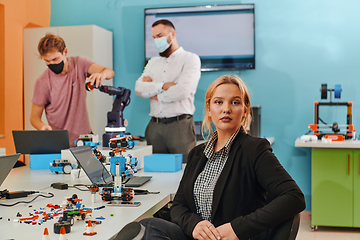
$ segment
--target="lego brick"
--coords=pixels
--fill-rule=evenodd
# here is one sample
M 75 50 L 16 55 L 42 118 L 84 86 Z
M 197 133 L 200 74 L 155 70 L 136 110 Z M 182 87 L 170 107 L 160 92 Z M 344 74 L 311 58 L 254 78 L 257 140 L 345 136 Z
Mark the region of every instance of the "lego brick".
M 44 169 L 49 169 L 50 167 L 50 163 L 54 161 L 55 159 L 59 159 L 61 158 L 61 154 L 59 153 L 55 153 L 57 154 L 30 154 L 29 159 L 30 164 L 30 168 L 31 170 Z
M 182 169 L 182 154 L 150 154 L 152 155 L 148 155 L 144 156 L 144 171 L 147 172 L 176 172 Z

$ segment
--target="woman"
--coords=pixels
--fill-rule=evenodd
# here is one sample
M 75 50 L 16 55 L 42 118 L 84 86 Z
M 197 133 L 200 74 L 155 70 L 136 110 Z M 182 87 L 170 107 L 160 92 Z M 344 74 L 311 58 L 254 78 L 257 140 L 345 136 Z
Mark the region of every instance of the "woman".
M 268 141 L 262 138 L 257 138 L 247 135 L 245 130 L 250 123 L 250 100 L 247 88 L 243 81 L 237 76 L 224 75 L 214 81 L 209 87 L 206 93 L 205 115 L 202 127 L 212 134 L 211 121 L 216 128 L 209 141 L 196 147 L 189 153 L 188 162 L 170 211 L 172 223 L 159 219 L 145 219 L 141 221 L 146 230 L 143 239 L 258 239 L 267 239 L 268 231 L 284 221 L 294 216 L 305 208 L 304 197 L 299 187 L 281 165 L 273 153 Z M 274 199 L 266 205 L 266 193 Z M 126 232 L 126 227 L 121 232 Z

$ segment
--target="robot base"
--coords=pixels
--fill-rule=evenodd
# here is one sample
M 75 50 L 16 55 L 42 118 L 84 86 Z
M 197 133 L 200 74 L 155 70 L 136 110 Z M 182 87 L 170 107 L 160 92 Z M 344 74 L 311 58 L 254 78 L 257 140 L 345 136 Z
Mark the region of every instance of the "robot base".
M 110 139 L 115 137 L 118 135 L 122 134 L 123 136 L 127 135 L 131 135 L 130 133 L 126 132 L 106 132 L 103 134 L 102 141 L 102 146 L 107 148 L 109 147 L 108 143 L 109 144 Z

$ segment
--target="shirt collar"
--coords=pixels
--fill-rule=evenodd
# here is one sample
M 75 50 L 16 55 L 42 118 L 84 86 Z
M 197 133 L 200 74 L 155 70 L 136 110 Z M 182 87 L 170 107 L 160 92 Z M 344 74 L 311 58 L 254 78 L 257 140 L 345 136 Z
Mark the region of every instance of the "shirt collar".
M 214 152 L 214 147 L 218 138 L 218 133 L 219 132 L 215 131 L 206 145 L 205 150 L 204 148 L 204 153 L 207 158 L 210 159 Z M 217 152 L 224 151 L 224 155 L 228 153 L 232 143 L 235 138 L 239 132 L 241 128 L 241 126 L 228 140 L 225 144 L 223 148 Z
M 178 54 L 179 54 L 185 50 L 181 47 L 180 46 L 177 50 L 172 53 L 169 57 L 176 56 Z

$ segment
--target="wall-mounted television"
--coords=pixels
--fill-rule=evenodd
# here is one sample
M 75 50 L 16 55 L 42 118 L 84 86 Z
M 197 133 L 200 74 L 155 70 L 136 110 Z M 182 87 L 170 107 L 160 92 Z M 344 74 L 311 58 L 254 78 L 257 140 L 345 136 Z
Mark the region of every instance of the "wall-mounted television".
M 174 24 L 176 31 L 178 44 L 186 50 L 198 54 L 201 60 L 201 71 L 207 71 L 230 70 L 255 69 L 255 29 L 254 4 L 240 4 L 236 5 L 212 5 L 164 8 L 149 8 L 145 9 L 145 58 L 146 62 L 152 57 L 160 55 L 155 47 L 151 31 L 152 25 L 155 21 L 162 19 L 168 19 Z

